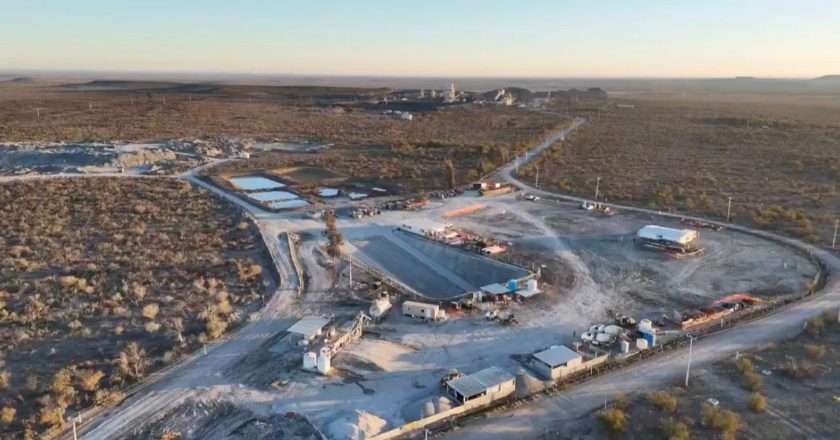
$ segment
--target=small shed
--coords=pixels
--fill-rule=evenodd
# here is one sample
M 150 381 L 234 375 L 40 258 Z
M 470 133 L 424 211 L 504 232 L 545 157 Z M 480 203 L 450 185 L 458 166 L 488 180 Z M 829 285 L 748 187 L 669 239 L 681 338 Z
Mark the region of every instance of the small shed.
M 515 392 L 515 377 L 507 371 L 499 367 L 493 366 L 472 374 L 459 377 L 451 380 L 447 382 L 446 387 L 451 397 L 463 405 L 469 402 L 474 402 L 477 404 L 488 403 L 509 396 Z
M 400 229 L 407 232 L 426 237 L 428 236 L 437 237 L 443 236 L 447 231 L 450 226 L 446 223 L 429 219 L 416 218 L 414 219 L 407 220 L 400 224 Z
M 481 291 L 486 294 L 497 295 L 502 295 L 510 293 L 510 289 L 502 284 L 498 283 L 491 284 L 481 287 Z
M 324 327 L 325 327 L 330 323 L 330 319 L 319 316 L 306 316 L 290 327 L 287 331 L 292 334 L 300 336 L 307 343 L 316 337 L 321 335 Z
M 554 346 L 548 349 L 534 354 L 532 364 L 534 368 L 547 377 L 553 380 L 560 379 L 573 372 L 578 371 L 583 361 L 583 357 L 580 353 L 565 346 Z

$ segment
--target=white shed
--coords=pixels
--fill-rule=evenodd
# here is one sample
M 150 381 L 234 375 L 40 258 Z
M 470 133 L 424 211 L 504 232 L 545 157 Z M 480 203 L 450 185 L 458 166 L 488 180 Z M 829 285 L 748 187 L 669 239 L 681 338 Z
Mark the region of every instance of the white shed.
M 406 220 L 400 224 L 400 229 L 412 233 L 422 236 L 441 236 L 445 234 L 450 226 L 446 223 L 430 219 L 417 218 Z
M 532 364 L 534 368 L 547 377 L 553 380 L 559 379 L 578 370 L 583 361 L 583 356 L 579 353 L 565 346 L 554 346 L 546 350 L 534 354 Z
M 324 327 L 328 325 L 331 319 L 319 316 L 306 316 L 290 327 L 287 331 L 290 333 L 301 336 L 307 343 L 317 336 L 321 335 Z

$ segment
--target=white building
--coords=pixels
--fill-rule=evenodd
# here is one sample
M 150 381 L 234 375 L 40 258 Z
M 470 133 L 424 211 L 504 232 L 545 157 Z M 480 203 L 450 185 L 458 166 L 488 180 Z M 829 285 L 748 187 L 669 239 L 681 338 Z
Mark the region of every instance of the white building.
M 565 346 L 554 346 L 546 350 L 534 354 L 532 364 L 534 368 L 546 377 L 554 380 L 562 378 L 569 374 L 573 373 L 582 364 L 583 358 L 581 354 Z
M 443 236 L 451 226 L 444 222 L 436 221 L 431 219 L 417 218 L 409 219 L 400 224 L 399 228 L 404 231 L 427 237 L 432 237 Z
M 323 334 L 323 329 L 330 323 L 330 319 L 319 316 L 306 316 L 290 327 L 287 331 L 290 333 L 301 337 L 304 345 L 309 343 L 315 338 Z
M 447 392 L 453 399 L 462 404 L 482 404 L 487 403 L 510 396 L 515 392 L 515 377 L 504 369 L 494 366 L 469 375 L 459 377 L 451 380 L 446 383 Z
M 654 248 L 676 250 L 684 252 L 694 249 L 697 240 L 699 235 L 697 231 L 688 229 L 676 229 L 652 225 L 646 225 L 637 232 L 636 240 L 643 245 Z

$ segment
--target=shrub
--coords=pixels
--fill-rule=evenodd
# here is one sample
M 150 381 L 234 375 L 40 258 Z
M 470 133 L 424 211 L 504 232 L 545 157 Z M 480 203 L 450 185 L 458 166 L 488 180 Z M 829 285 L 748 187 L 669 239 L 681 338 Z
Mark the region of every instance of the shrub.
M 155 333 L 160 329 L 161 325 L 155 322 L 147 322 L 144 327 L 146 331 L 150 334 L 154 334 Z
M 743 383 L 744 388 L 750 391 L 758 391 L 762 388 L 763 384 L 763 379 L 760 374 L 759 374 L 754 371 L 748 371 L 743 373 L 742 377 Z
M 57 405 L 63 407 L 68 406 L 73 400 L 76 394 L 76 391 L 72 385 L 73 375 L 69 369 L 65 368 L 56 373 L 50 386 L 50 391 Z
M 25 386 L 28 391 L 33 392 L 37 391 L 38 389 L 38 376 L 34 374 L 29 374 L 26 378 Z
M 766 399 L 761 393 L 755 392 L 750 396 L 750 402 L 749 406 L 752 411 L 756 413 L 763 413 L 766 409 L 767 406 Z
M 711 428 L 722 432 L 725 438 L 734 438 L 735 433 L 741 428 L 741 419 L 737 414 L 729 410 L 723 410 L 716 406 L 706 404 L 703 408 L 703 424 Z
M 84 370 L 77 373 L 77 380 L 81 389 L 85 391 L 92 392 L 96 391 L 98 389 L 98 385 L 101 380 L 105 375 L 105 373 L 101 371 L 95 370 Z
M 649 398 L 650 403 L 657 407 L 661 409 L 669 412 L 673 412 L 676 410 L 678 401 L 677 402 L 677 398 L 665 392 L 656 392 L 651 394 Z
M 65 422 L 64 418 L 65 408 L 51 403 L 41 409 L 38 415 L 38 419 L 39 423 L 47 427 L 58 426 L 63 426 Z
M 664 435 L 670 440 L 690 440 L 690 433 L 688 425 L 681 421 L 676 421 L 670 417 L 662 419 L 661 426 Z
M 629 404 L 629 400 L 625 394 L 621 393 L 620 393 L 613 396 L 613 403 L 615 407 L 623 409 L 627 407 Z
M 6 371 L 0 371 L 0 390 L 4 390 L 9 388 L 10 384 L 10 373 Z
M 597 417 L 607 430 L 614 433 L 619 432 L 624 432 L 627 428 L 629 424 L 629 417 L 622 408 L 610 408 L 598 412 Z
M 6 426 L 10 426 L 14 422 L 17 411 L 15 407 L 4 406 L 0 412 L 0 422 Z
M 136 379 L 142 377 L 144 371 L 146 366 L 145 351 L 135 342 L 131 342 L 126 347 L 126 349 L 121 352 L 117 360 L 117 366 L 119 374 L 124 378 L 131 378 Z
M 818 317 L 807 320 L 807 331 L 809 335 L 813 337 L 817 337 L 821 336 L 824 332 L 826 327 L 825 322 L 821 317 Z
M 824 357 L 827 351 L 826 347 L 824 346 L 812 344 L 806 344 L 805 349 L 809 357 L 813 359 L 820 359 Z
M 154 321 L 159 311 L 159 306 L 155 303 L 150 303 L 143 307 L 142 311 L 142 315 L 150 320 Z

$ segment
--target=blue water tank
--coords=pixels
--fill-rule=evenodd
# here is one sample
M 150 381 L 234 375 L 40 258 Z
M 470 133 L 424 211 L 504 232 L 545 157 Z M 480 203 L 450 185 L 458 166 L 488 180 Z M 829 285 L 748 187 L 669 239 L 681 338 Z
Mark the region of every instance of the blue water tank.
M 518 289 L 518 284 L 517 280 L 513 279 L 512 279 L 508 281 L 508 288 L 511 293 L 513 293 L 517 291 Z
M 648 346 L 653 348 L 656 344 L 656 336 L 654 332 L 643 332 L 643 338 L 648 342 Z

